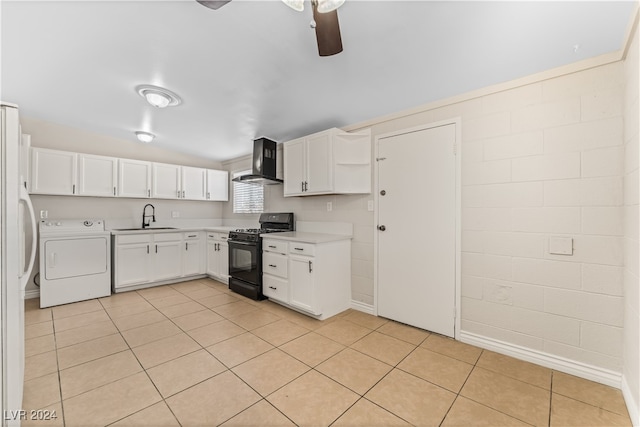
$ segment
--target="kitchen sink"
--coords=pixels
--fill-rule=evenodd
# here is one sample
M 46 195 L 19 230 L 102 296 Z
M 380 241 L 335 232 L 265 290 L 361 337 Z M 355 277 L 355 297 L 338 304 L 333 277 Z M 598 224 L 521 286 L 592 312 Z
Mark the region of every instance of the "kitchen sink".
M 113 230 L 116 231 L 140 231 L 147 230 L 151 231 L 156 230 L 171 230 L 178 229 L 175 227 L 149 227 L 143 228 L 139 227 L 140 228 L 115 229 Z

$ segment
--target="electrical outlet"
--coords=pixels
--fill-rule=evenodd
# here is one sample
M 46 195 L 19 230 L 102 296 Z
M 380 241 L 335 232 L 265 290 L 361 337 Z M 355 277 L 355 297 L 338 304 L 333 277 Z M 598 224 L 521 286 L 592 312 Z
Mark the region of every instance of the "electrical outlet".
M 329 212 L 332 211 L 332 202 L 327 202 L 326 207 L 327 207 L 327 211 Z
M 171 213 L 171 217 L 174 218 L 179 218 L 180 216 L 180 215 L 179 211 L 172 211 Z
M 367 203 L 367 207 L 368 211 L 374 211 L 374 202 L 373 200 L 369 200 Z
M 46 210 L 41 210 L 40 213 L 40 219 L 47 219 L 48 217 L 48 211 Z

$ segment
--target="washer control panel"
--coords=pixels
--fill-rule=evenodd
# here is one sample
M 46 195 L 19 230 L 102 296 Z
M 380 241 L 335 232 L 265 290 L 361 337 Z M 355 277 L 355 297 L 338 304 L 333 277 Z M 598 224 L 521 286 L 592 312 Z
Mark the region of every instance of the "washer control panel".
M 100 219 L 61 219 L 59 220 L 51 219 L 40 220 L 39 228 L 41 233 L 60 233 L 67 232 L 71 233 L 104 231 L 104 221 Z

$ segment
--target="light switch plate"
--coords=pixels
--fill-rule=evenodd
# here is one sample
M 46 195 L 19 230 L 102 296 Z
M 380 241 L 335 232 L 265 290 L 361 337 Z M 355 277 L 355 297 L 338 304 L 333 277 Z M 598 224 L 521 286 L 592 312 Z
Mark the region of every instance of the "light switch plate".
M 569 237 L 550 237 L 549 242 L 549 253 L 559 255 L 573 255 L 573 238 Z

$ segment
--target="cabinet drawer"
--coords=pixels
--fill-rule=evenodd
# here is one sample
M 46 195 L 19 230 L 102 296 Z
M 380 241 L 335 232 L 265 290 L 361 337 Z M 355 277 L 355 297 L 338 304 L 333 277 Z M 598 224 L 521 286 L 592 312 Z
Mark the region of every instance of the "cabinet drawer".
M 198 232 L 184 232 L 183 235 L 184 240 L 196 240 L 200 238 L 200 233 Z
M 289 242 L 289 252 L 293 254 L 298 254 L 311 256 L 315 255 L 315 245 L 307 243 Z
M 225 241 L 229 240 L 228 239 L 228 233 L 213 232 L 209 231 L 208 233 L 207 231 L 207 236 L 208 240 Z
M 178 241 L 182 240 L 182 234 L 180 233 L 155 233 L 154 236 L 154 241 L 157 242 Z M 190 233 L 193 234 L 195 233 Z
M 288 275 L 287 272 L 288 261 L 287 256 L 273 253 L 265 252 L 263 255 L 263 273 L 278 276 L 286 279 Z
M 278 300 L 287 303 L 288 301 L 288 281 L 281 279 L 265 274 L 263 277 L 263 294 L 271 299 Z
M 263 243 L 263 249 L 264 251 L 273 252 L 284 254 L 288 253 L 287 252 L 287 242 L 285 241 L 271 240 L 264 240 Z
M 116 245 L 122 244 L 143 243 L 149 243 L 151 240 L 151 234 L 145 233 L 144 234 L 140 234 L 120 235 L 116 236 Z

